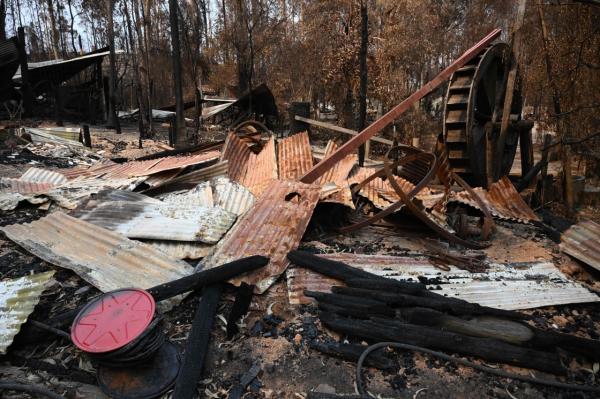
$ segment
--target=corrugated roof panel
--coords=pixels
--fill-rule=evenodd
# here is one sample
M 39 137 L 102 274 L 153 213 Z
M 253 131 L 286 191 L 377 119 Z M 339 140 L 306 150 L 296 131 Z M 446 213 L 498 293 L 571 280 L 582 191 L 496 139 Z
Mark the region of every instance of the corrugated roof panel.
M 502 219 L 512 220 L 527 224 L 531 221 L 539 221 L 539 219 L 533 211 L 525 202 L 510 181 L 508 177 L 504 176 L 497 182 L 492 185 L 488 191 L 479 187 L 473 189 L 490 210 L 493 215 Z M 467 191 L 452 193 L 449 200 L 459 202 L 473 207 L 479 209 L 480 207 Z
M 25 127 L 21 130 L 30 135 L 34 143 L 55 143 L 70 146 L 83 147 L 82 143 L 78 141 L 79 133 L 76 133 L 76 138 L 74 133 L 66 132 L 61 138 L 60 132 L 52 131 L 44 129 L 36 128 Z
M 279 175 L 280 179 L 297 180 L 313 167 L 312 150 L 310 144 L 309 137 L 307 132 L 302 132 L 283 139 L 278 142 L 278 157 Z
M 221 238 L 231 227 L 236 219 L 236 215 L 217 207 L 204 207 L 193 204 L 178 203 L 178 204 L 119 201 L 101 202 L 93 209 L 80 209 L 73 212 L 73 216 L 85 221 L 131 238 L 177 241 L 199 241 L 210 244 L 218 242 Z
M 188 173 L 174 178 L 156 187 L 144 191 L 144 193 L 155 195 L 192 189 L 202 182 L 207 181 L 216 177 L 226 176 L 228 172 L 228 161 L 224 161 L 211 166 Z
M 331 168 L 317 180 L 318 184 L 324 185 L 328 183 L 334 183 L 341 187 L 347 184 L 348 177 L 352 169 L 358 163 L 358 158 L 356 154 L 352 154 L 347 156 Z M 338 146 L 335 142 L 329 141 L 326 147 L 324 157 L 326 158 L 337 150 Z
M 600 271 L 600 224 L 590 221 L 582 221 L 569 229 L 562 234 L 561 239 L 560 247 L 562 251 Z
M 39 301 L 41 295 L 44 290 L 54 283 L 53 277 L 54 271 L 36 274 L 10 280 L 0 281 L 0 354 L 5 354 L 7 349 L 20 330 L 21 325 L 25 323 Z
M 298 182 L 276 180 L 271 183 L 252 207 L 221 241 L 216 247 L 216 251 L 202 263 L 198 268 L 210 268 L 243 257 L 254 255 L 261 255 L 270 257 L 270 263 L 263 269 L 233 280 L 234 284 L 238 285 L 242 282 L 256 285 L 257 292 L 261 293 L 265 292 L 286 268 L 289 263 L 286 256 L 289 251 L 297 247 L 304 233 L 319 198 L 320 187 L 315 185 L 309 185 Z
M 51 188 L 57 186 L 52 183 L 34 183 L 25 181 L 15 178 L 0 178 L 0 193 L 17 193 L 24 194 L 43 193 L 47 191 Z
M 346 253 L 319 255 L 326 258 L 343 262 L 357 268 L 385 277 L 407 281 L 418 281 L 419 276 L 436 281 L 429 288 L 442 295 L 459 298 L 485 306 L 511 310 L 525 309 L 564 304 L 598 302 L 600 297 L 579 284 L 570 280 L 550 262 L 544 262 L 509 264 L 491 264 L 489 270 L 483 273 L 473 273 L 453 267 L 448 273 L 436 268 L 427 261 L 408 257 L 399 257 L 379 255 L 363 255 Z M 308 299 L 303 296 L 303 289 L 325 291 L 329 290 L 331 281 L 303 268 L 288 272 L 288 282 L 290 303 L 305 303 Z
M 233 181 L 242 182 L 246 174 L 249 160 L 253 152 L 248 147 L 246 143 L 240 139 L 235 133 L 231 132 L 226 139 L 221 157 L 222 161 L 228 160 L 228 176 Z
M 181 192 L 170 193 L 165 195 L 157 196 L 166 204 L 184 207 L 199 207 L 212 208 L 215 204 L 213 197 L 213 193 L 210 182 L 206 181 L 199 184 L 195 187 L 193 189 Z
M 59 185 L 67 182 L 68 180 L 63 174 L 53 171 L 32 167 L 27 170 L 19 179 L 23 181 L 34 183 L 50 183 L 55 185 Z
M 174 169 L 158 173 L 148 176 L 144 183 L 148 184 L 151 187 L 159 186 L 169 181 L 180 174 L 183 169 Z
M 215 150 L 186 156 L 172 156 L 160 158 L 156 164 L 145 170 L 133 175 L 134 176 L 144 176 L 167 171 L 170 170 L 183 168 L 194 165 L 199 165 L 217 160 L 221 155 L 220 151 Z M 132 161 L 135 162 L 146 162 L 144 161 Z
M 272 181 L 277 179 L 278 173 L 277 161 L 275 151 L 275 142 L 272 136 L 271 137 L 261 150 L 259 154 L 252 153 L 248 162 L 248 166 L 243 180 L 241 183 L 246 187 L 256 196 L 260 196 L 267 186 L 269 186 Z
M 207 256 L 213 249 L 214 245 L 197 242 L 166 241 L 154 240 L 144 240 L 145 243 L 161 251 L 173 259 L 187 259 L 196 260 Z
M 93 286 L 104 292 L 125 288 L 135 287 L 145 289 L 189 275 L 194 269 L 185 262 L 174 260 L 155 248 L 70 216 L 59 211 L 33 222 L 25 224 L 0 227 L 7 237 L 34 255 L 54 265 L 72 270 Z
M 232 181 L 225 177 L 211 179 L 212 194 L 215 205 L 220 207 L 239 216 L 243 215 L 255 202 L 255 197 L 250 191 L 240 184 Z

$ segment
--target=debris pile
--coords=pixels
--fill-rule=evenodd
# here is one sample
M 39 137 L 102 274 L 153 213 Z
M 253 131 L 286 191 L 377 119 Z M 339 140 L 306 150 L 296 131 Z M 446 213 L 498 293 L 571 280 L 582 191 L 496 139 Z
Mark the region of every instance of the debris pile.
M 355 150 L 450 76 L 464 70 L 500 33 L 494 31 L 411 97 L 344 144 L 312 142 L 308 131 L 279 138 L 252 120 L 224 133 L 222 141 L 180 150 L 167 150 L 137 159 L 103 158 L 112 154 L 88 151 L 75 136 L 63 137 L 41 129 L 23 129 L 34 143 L 16 144 L 8 159 L 31 165 L 16 176 L 0 178 L 2 250 L 0 260 L 0 361 L 11 367 L 22 367 L 87 386 L 97 384 L 105 395 L 117 398 L 159 397 L 173 388 L 173 398 L 193 398 L 201 386 L 206 397 L 242 398 L 249 389 L 256 398 L 327 397 L 374 397 L 366 388 L 362 365 L 381 370 L 368 372 L 371 382 L 390 397 L 419 385 L 418 377 L 409 381 L 404 374 L 417 374 L 414 360 L 392 353 L 392 348 L 417 351 L 451 363 L 419 369 L 470 367 L 503 378 L 534 384 L 540 396 L 559 388 L 600 393 L 595 376 L 600 355 L 596 284 L 580 265 L 561 255 L 561 251 L 597 269 L 598 223 L 581 222 L 563 233 L 560 248 L 544 235 L 552 230 L 522 197 L 506 174 L 484 187 L 471 187 L 443 139 L 433 152 L 393 142 L 385 158 L 360 166 Z M 357 363 L 356 396 L 312 390 L 334 379 L 312 380 L 284 391 L 278 369 L 303 375 L 318 362 L 324 367 L 330 356 Z M 502 365 L 554 374 L 554 379 L 524 376 Z M 339 364 L 327 363 L 347 381 L 338 388 L 348 393 L 351 379 Z M 45 392 L 47 388 L 14 383 L 5 389 Z M 66 395 L 66 386 L 38 377 L 52 390 Z M 568 316 L 559 316 L 560 309 L 573 310 Z M 592 376 L 577 374 L 588 367 Z M 480 362 L 498 363 L 495 369 Z

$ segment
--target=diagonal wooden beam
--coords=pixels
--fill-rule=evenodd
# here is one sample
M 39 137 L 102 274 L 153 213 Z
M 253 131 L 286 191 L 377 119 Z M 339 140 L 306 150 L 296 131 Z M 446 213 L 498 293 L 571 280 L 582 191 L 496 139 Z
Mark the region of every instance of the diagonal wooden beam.
M 469 49 L 449 66 L 441 72 L 432 80 L 426 84 L 387 113 L 343 145 L 335 152 L 315 166 L 301 178 L 301 182 L 310 184 L 315 181 L 328 170 L 348 155 L 356 151 L 358 147 L 366 142 L 408 110 L 417 102 L 438 87 L 455 72 L 475 57 L 502 33 L 500 29 L 495 29 L 474 46 Z

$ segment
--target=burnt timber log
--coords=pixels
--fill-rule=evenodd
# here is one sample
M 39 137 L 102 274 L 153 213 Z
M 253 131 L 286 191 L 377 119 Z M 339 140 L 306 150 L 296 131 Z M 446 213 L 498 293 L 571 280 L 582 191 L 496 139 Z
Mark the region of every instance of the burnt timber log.
M 322 322 L 328 327 L 338 332 L 373 342 L 398 342 L 480 358 L 489 361 L 529 368 L 560 375 L 566 373 L 557 354 L 521 347 L 497 340 L 488 338 L 471 337 L 424 326 L 419 326 L 389 319 L 375 318 L 369 321 L 355 320 L 328 313 L 321 313 L 320 317 Z
M 191 399 L 195 396 L 197 383 L 201 377 L 208 350 L 212 328 L 222 290 L 222 284 L 217 284 L 206 287 L 203 291 L 203 294 L 197 308 L 190 332 L 188 336 L 183 362 L 178 376 L 176 380 L 172 398 L 176 399 Z

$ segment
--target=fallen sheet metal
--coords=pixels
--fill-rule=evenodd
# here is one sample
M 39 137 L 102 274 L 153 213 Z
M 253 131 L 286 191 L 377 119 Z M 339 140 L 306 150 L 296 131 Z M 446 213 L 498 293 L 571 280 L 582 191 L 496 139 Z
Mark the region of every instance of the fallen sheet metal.
M 322 176 L 318 179 L 317 184 L 323 186 L 320 202 L 340 204 L 354 209 L 354 204 L 352 200 L 352 195 L 350 187 L 351 183 L 348 177 L 353 168 L 357 164 L 358 158 L 354 153 L 344 158 L 330 169 Z M 333 141 L 329 141 L 326 147 L 324 156 L 327 157 L 335 152 L 338 147 Z M 338 189 L 333 188 L 334 186 Z
M 198 241 L 210 244 L 217 243 L 231 227 L 236 219 L 236 215 L 217 207 L 203 207 L 193 203 L 159 203 L 118 201 L 102 202 L 92 209 L 80 209 L 73 212 L 73 216 L 85 221 L 131 238 L 176 241 Z
M 27 194 L 42 193 L 57 185 L 50 183 L 35 183 L 24 181 L 20 179 L 14 178 L 0 178 L 0 193 L 12 193 Z
M 175 206 L 179 206 L 184 208 L 195 207 L 211 208 L 214 206 L 213 191 L 209 181 L 200 184 L 190 190 L 180 192 L 165 194 L 167 195 L 158 196 L 165 204 L 169 204 Z
M 561 237 L 560 250 L 598 270 L 600 270 L 600 224 L 590 221 L 582 221 L 564 232 Z
M 259 196 L 270 183 L 278 177 L 278 170 L 274 137 L 270 138 L 258 154 L 253 153 L 249 148 L 247 144 L 234 133 L 230 133 L 224 146 L 222 160 L 228 160 L 230 166 L 228 172 L 230 179 L 243 185 L 251 191 L 255 196 Z
M 439 294 L 457 298 L 491 307 L 510 310 L 526 309 L 556 305 L 579 303 L 600 302 L 600 297 L 579 284 L 570 280 L 550 262 L 521 263 L 511 264 L 491 264 L 489 270 L 483 273 L 473 273 L 453 267 L 448 272 L 442 271 L 426 261 L 413 258 L 378 255 L 365 255 L 340 253 L 336 254 L 320 255 L 326 258 L 342 262 L 378 275 L 404 281 L 419 281 L 419 277 L 424 278 L 429 288 Z M 332 283 L 332 279 L 326 279 L 315 273 L 302 268 L 290 267 L 287 272 L 290 303 L 296 304 L 307 303 L 308 299 L 303 296 L 303 290 L 322 291 L 329 291 Z
M 195 187 L 202 182 L 207 181 L 216 177 L 226 176 L 228 173 L 228 161 L 220 162 L 214 165 L 185 174 L 174 178 L 164 183 L 150 189 L 144 191 L 145 194 L 152 195 L 157 195 L 191 189 Z
M 228 161 L 228 175 L 231 180 L 241 183 L 245 177 L 250 157 L 252 153 L 247 144 L 238 137 L 235 133 L 231 132 L 226 139 L 221 157 L 221 161 Z
M 219 177 L 211 180 L 212 195 L 215 207 L 216 205 L 238 216 L 243 215 L 247 210 L 251 208 L 255 201 L 255 197 L 250 191 L 240 184 L 231 181 L 225 177 Z
M 161 251 L 173 259 L 188 259 L 195 260 L 206 257 L 214 249 L 214 245 L 207 244 L 199 242 L 164 241 L 154 240 L 144 240 L 145 243 Z
M 61 135 L 60 132 L 39 128 L 24 127 L 21 131 L 25 134 L 29 134 L 31 138 L 34 143 L 52 143 L 70 146 L 79 147 L 83 147 L 82 143 L 78 141 L 79 133 L 67 132 Z M 77 139 L 74 138 L 76 134 Z M 60 136 L 62 136 L 68 137 L 66 138 Z
M 148 245 L 130 239 L 105 229 L 59 212 L 58 211 L 36 221 L 26 224 L 18 224 L 0 227 L 7 237 L 34 255 L 54 265 L 72 270 L 89 283 L 104 292 L 125 288 L 135 287 L 145 289 L 189 275 L 194 269 L 185 262 L 174 260 L 160 251 Z
M 14 338 L 20 330 L 22 324 L 25 323 L 39 301 L 41 295 L 44 290 L 54 283 L 53 277 L 54 271 L 41 273 L 10 280 L 0 281 L 0 354 L 5 354 L 7 349 L 11 344 Z
M 283 180 L 297 180 L 309 170 L 313 167 L 312 150 L 310 144 L 309 137 L 307 132 L 302 132 L 283 139 L 278 142 L 278 155 L 279 177 Z
M 49 183 L 55 185 L 59 185 L 67 182 L 67 178 L 62 174 L 58 172 L 49 170 L 32 167 L 27 170 L 19 179 L 22 181 L 34 183 Z
M 233 280 L 234 285 L 238 285 L 242 282 L 255 285 L 258 293 L 264 293 L 285 270 L 288 264 L 286 256 L 290 250 L 297 247 L 304 233 L 319 198 L 320 187 L 315 185 L 308 185 L 297 182 L 276 180 L 271 183 L 253 206 L 216 247 L 215 252 L 199 265 L 199 269 L 211 268 L 233 260 L 252 255 L 261 255 L 270 257 L 270 263 L 261 270 Z
M 122 178 L 118 179 L 97 178 L 89 177 L 80 177 L 75 179 L 71 180 L 64 184 L 50 189 L 43 195 L 55 202 L 60 206 L 67 209 L 74 209 L 93 194 L 95 194 L 107 189 L 120 189 L 128 191 L 133 190 L 147 178 L 143 177 L 126 179 Z
M 510 181 L 508 177 L 504 176 L 497 182 L 492 185 L 488 191 L 479 187 L 473 189 L 479 196 L 494 216 L 503 219 L 517 221 L 523 223 L 528 223 L 532 221 L 539 221 L 539 219 L 533 211 L 525 202 Z M 473 199 L 467 191 L 452 193 L 449 200 L 462 203 L 473 207 L 479 209 L 477 202 Z
M 261 150 L 259 154 L 252 153 L 248 162 L 248 166 L 243 181 L 240 183 L 247 187 L 255 196 L 259 197 L 269 184 L 278 177 L 278 169 L 275 151 L 275 142 L 273 137 L 271 137 Z

